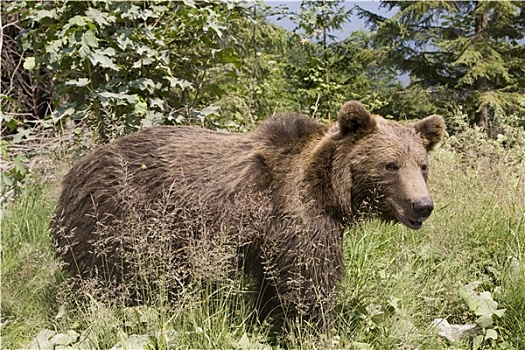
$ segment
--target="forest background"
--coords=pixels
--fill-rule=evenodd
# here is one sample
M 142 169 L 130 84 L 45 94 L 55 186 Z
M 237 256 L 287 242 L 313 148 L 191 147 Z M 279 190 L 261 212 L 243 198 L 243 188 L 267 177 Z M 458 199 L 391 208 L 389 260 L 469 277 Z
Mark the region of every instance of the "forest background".
M 454 232 L 448 232 L 447 242 L 456 242 L 459 255 L 472 240 L 472 254 L 446 265 L 443 258 L 438 265 L 448 267 L 449 279 L 425 272 L 425 280 L 433 280 L 442 287 L 456 278 L 466 284 L 488 274 L 493 280 L 485 289 L 493 292 L 507 281 L 525 282 L 523 243 L 525 227 L 523 195 L 525 143 L 525 1 L 381 1 L 376 12 L 364 4 L 339 1 L 305 1 L 288 6 L 262 2 L 228 2 L 187 0 L 174 2 L 8 1 L 1 3 L 1 177 L 0 200 L 6 216 L 2 221 L 2 278 L 13 283 L 2 283 L 2 335 L 8 329 L 7 343 L 16 346 L 48 321 L 58 304 L 49 305 L 49 296 L 28 296 L 17 276 L 28 270 L 35 281 L 35 267 L 24 260 L 35 248 L 40 256 L 50 254 L 49 242 L 44 239 L 54 199 L 42 193 L 36 196 L 34 190 L 43 186 L 51 163 L 67 162 L 66 167 L 95 146 L 152 125 L 192 125 L 235 132 L 248 131 L 275 112 L 296 111 L 326 122 L 334 120 L 343 101 L 359 100 L 375 113 L 396 120 L 416 119 L 435 113 L 445 116 L 448 136 L 436 157 L 441 163 L 437 197 L 450 202 L 440 210 Z M 374 280 L 374 252 L 380 261 L 394 252 L 382 243 L 386 236 L 374 235 L 379 227 L 369 226 L 367 231 L 354 231 L 352 237 L 366 236 L 368 246 L 357 246 L 364 241 L 350 241 L 349 249 L 355 249 L 354 263 L 366 252 L 371 271 L 359 266 L 353 276 L 352 263 L 348 266 L 351 282 L 363 281 L 350 289 L 358 293 L 379 293 L 373 305 L 384 304 L 383 320 L 359 307 L 366 320 L 350 324 L 356 339 L 390 348 L 389 337 L 379 338 L 376 333 L 389 319 L 396 328 L 400 310 L 383 283 L 376 284 L 384 289 L 370 289 L 367 281 Z M 484 324 L 481 340 L 467 340 L 468 346 L 498 346 L 502 349 L 524 347 L 525 325 L 519 320 L 525 309 L 520 288 L 507 294 L 507 309 L 514 307 L 515 319 L 508 310 L 503 324 Z M 435 263 L 436 256 L 453 256 L 454 247 L 436 239 L 442 234 L 437 223 L 425 241 L 411 242 Z M 439 312 L 453 313 L 458 323 L 474 318 L 447 290 Z M 37 213 L 42 213 L 38 234 L 30 230 L 32 248 L 22 249 L 24 229 L 32 230 Z M 42 199 L 47 206 L 30 210 L 32 217 L 20 217 L 30 197 L 31 206 Z M 343 32 L 357 18 L 364 23 L 363 31 Z M 507 271 L 509 262 L 518 265 L 519 277 Z M 410 321 L 419 326 L 429 320 L 419 315 Z M 286 18 L 288 30 L 276 24 L 277 18 Z M 472 223 L 471 218 L 483 211 L 482 222 Z M 55 285 L 46 274 L 45 290 Z M 399 237 L 399 229 L 387 228 L 393 237 Z M 33 309 L 29 330 L 25 315 Z M 484 253 L 479 251 L 478 242 L 487 242 Z M 369 302 L 368 297 L 359 299 L 359 305 Z M 416 266 L 407 256 L 406 265 Z M 112 333 L 107 343 L 118 337 Z
M 71 126 L 88 125 L 98 141 L 104 142 L 142 127 L 158 124 L 197 124 L 208 127 L 247 130 L 276 111 L 293 111 L 305 113 L 315 118 L 333 119 L 343 101 L 353 99 L 360 100 L 375 113 L 396 119 L 418 118 L 435 112 L 448 116 L 462 109 L 471 125 L 476 124 L 495 137 L 502 132 L 500 124 L 509 122 L 523 126 L 525 77 L 524 53 L 525 27 L 524 3 L 507 1 L 473 1 L 381 2 L 382 11 L 370 12 L 356 5 L 338 1 L 304 1 L 294 13 L 285 6 L 269 6 L 264 3 L 197 2 L 189 1 L 172 3 L 145 2 L 131 3 L 64 2 L 2 2 L 2 132 L 7 140 L 23 141 L 48 128 L 60 129 L 71 120 Z M 366 22 L 366 30 L 341 33 L 355 17 Z M 269 22 L 270 15 L 272 19 L 286 17 L 294 28 L 290 31 Z

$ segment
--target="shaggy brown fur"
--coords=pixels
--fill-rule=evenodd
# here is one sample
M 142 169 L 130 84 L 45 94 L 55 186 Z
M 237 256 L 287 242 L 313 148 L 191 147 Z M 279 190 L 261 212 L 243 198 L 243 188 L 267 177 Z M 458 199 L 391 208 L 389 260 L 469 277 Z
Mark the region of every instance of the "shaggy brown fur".
M 291 114 L 275 116 L 262 123 L 255 131 L 245 134 L 231 134 L 189 127 L 155 127 L 128 136 L 99 149 L 76 164 L 65 178 L 57 212 L 52 226 L 56 246 L 71 274 L 83 278 L 100 278 L 119 284 L 134 270 L 135 261 L 128 255 L 137 239 L 153 248 L 153 260 L 166 259 L 173 270 L 186 265 L 192 272 L 199 266 L 191 252 L 205 255 L 212 251 L 226 251 L 236 261 L 243 261 L 245 272 L 258 277 L 267 307 L 280 307 L 325 326 L 329 323 L 336 285 L 343 275 L 342 227 L 363 217 L 376 216 L 389 221 L 399 221 L 412 228 L 419 228 L 433 209 L 426 183 L 428 170 L 427 153 L 444 135 L 444 122 L 441 116 L 431 116 L 407 127 L 372 115 L 358 102 L 348 102 L 341 108 L 337 124 L 325 125 L 304 116 Z M 135 212 L 135 222 L 127 220 Z M 175 281 L 182 281 L 179 274 Z

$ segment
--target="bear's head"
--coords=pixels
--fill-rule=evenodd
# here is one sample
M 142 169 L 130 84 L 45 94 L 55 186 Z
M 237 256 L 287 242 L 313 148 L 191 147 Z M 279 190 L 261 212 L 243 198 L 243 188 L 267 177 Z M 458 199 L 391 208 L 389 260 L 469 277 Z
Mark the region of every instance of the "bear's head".
M 446 124 L 441 116 L 432 115 L 407 126 L 370 114 L 360 102 L 350 101 L 343 105 L 338 116 L 338 122 L 331 137 L 334 147 L 331 184 L 337 207 L 342 208 L 343 218 L 348 219 L 348 209 L 352 218 L 367 216 L 377 216 L 383 220 L 400 222 L 412 229 L 419 229 L 432 212 L 434 204 L 426 184 L 429 173 L 427 153 L 442 140 Z

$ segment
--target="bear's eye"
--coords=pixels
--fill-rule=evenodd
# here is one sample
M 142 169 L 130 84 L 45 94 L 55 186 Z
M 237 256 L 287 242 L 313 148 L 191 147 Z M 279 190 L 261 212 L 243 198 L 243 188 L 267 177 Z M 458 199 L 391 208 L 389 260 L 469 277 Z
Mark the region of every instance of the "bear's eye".
M 394 162 L 390 162 L 385 165 L 385 168 L 390 171 L 395 171 L 399 170 L 399 166 Z
M 419 167 L 421 167 L 421 169 L 423 172 L 427 172 L 428 170 L 428 165 L 424 164 L 423 164 Z

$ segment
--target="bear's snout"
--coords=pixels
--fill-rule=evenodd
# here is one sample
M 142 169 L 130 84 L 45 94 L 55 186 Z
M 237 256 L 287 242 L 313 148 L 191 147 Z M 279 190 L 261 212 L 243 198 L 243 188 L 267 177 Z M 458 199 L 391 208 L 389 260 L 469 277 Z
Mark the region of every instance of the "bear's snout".
M 428 218 L 432 212 L 434 208 L 434 204 L 431 198 L 427 197 L 413 203 L 412 205 L 414 212 L 417 217 L 421 219 L 426 218 Z
M 419 229 L 422 227 L 423 223 L 431 214 L 434 208 L 434 203 L 430 197 L 425 197 L 421 199 L 411 203 L 411 210 L 396 210 L 396 216 L 399 222 L 412 229 Z

